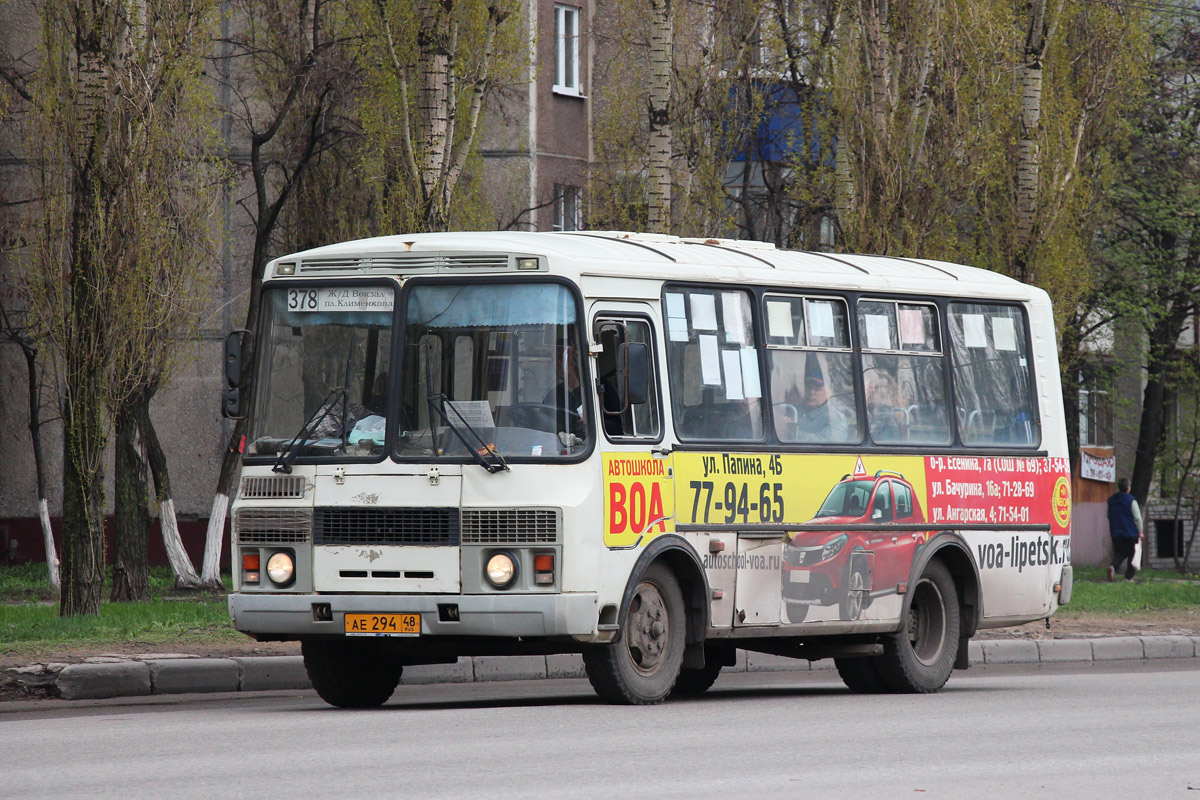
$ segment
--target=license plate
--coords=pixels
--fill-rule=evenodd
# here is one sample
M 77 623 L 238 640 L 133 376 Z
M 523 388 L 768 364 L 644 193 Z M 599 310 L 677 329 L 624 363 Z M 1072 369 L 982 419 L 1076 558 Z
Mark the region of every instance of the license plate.
M 421 618 L 419 614 L 346 614 L 344 620 L 344 628 L 347 636 L 418 636 L 421 632 Z
M 792 583 L 810 583 L 810 573 L 806 570 L 794 570 L 789 572 L 789 581 Z

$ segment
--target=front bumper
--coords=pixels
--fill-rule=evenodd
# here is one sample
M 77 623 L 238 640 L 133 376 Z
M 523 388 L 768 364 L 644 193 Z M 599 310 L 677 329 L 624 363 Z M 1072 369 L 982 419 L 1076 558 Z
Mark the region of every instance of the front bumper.
M 344 634 L 344 614 L 349 613 L 420 613 L 422 636 L 470 636 L 515 637 L 586 636 L 595 634 L 598 617 L 598 596 L 593 593 L 548 594 L 426 595 L 245 594 L 235 593 L 228 596 L 229 611 L 237 630 L 255 636 L 277 638 Z M 439 615 L 439 605 L 457 605 L 458 621 L 443 621 Z M 318 622 L 314 609 L 315 604 L 329 604 L 333 619 Z

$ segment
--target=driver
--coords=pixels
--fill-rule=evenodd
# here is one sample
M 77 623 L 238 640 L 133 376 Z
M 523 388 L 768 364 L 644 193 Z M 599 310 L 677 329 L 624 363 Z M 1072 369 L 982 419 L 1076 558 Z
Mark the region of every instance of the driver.
M 570 432 L 581 439 L 585 437 L 583 398 L 579 375 L 579 367 L 574 347 L 559 345 L 555 347 L 554 361 L 555 365 L 556 385 L 547 392 L 542 404 L 557 408 L 557 432 Z

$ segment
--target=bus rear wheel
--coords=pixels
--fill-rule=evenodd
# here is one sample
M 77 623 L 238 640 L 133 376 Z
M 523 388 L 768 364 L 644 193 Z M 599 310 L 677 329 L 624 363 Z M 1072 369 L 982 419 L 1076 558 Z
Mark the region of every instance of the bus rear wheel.
M 864 694 L 878 694 L 886 692 L 888 688 L 879 670 L 879 657 L 851 657 L 849 658 L 835 658 L 835 666 L 843 682 L 852 692 Z
M 680 673 L 683 657 L 686 621 L 681 590 L 674 575 L 662 564 L 653 564 L 639 578 L 629 604 L 623 628 L 616 642 L 587 649 L 583 655 L 586 672 L 595 692 L 607 702 L 635 705 L 655 704 L 663 701 L 671 691 Z
M 899 693 L 928 693 L 938 691 L 948 680 L 955 660 L 960 630 L 960 613 L 956 587 L 948 569 L 939 561 L 931 561 L 912 590 L 912 597 L 903 630 L 884 639 L 884 652 L 877 662 L 880 674 L 890 690 Z
M 307 674 L 318 695 L 329 704 L 344 708 L 370 708 L 380 706 L 390 698 L 400 680 L 402 667 L 393 663 L 389 655 L 377 642 L 346 639 L 315 639 L 302 641 L 302 655 Z
M 682 668 L 671 692 L 671 697 L 692 697 L 701 695 L 709 689 L 714 684 L 720 673 L 724 664 L 733 662 L 733 654 L 727 650 L 719 650 L 711 644 L 705 644 L 705 666 L 700 668 Z

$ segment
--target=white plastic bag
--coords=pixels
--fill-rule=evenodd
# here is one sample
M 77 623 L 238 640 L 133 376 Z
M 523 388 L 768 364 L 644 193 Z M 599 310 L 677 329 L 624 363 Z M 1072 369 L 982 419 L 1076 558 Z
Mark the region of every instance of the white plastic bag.
M 1140 537 L 1135 545 L 1131 563 L 1132 568 L 1135 572 L 1141 569 L 1142 547 L 1142 541 Z

